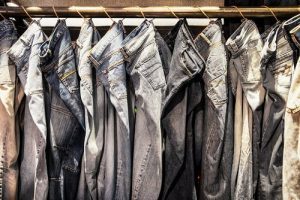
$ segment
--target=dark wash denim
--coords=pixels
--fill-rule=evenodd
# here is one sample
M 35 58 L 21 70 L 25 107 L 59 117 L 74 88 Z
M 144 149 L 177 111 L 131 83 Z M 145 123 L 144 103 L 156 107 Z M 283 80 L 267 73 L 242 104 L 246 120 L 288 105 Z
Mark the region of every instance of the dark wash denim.
M 264 80 L 264 86 L 267 92 L 265 100 L 262 131 L 261 142 L 261 150 L 259 156 L 259 170 L 258 199 L 282 199 L 282 175 L 283 145 L 284 119 L 285 107 L 288 94 L 291 83 L 292 72 L 294 67 L 293 56 L 293 51 L 287 39 L 285 31 L 282 24 L 277 24 L 277 26 L 271 31 L 266 39 L 263 50 L 261 63 Z
M 17 161 L 18 156 L 19 142 L 19 133 L 16 129 L 17 125 L 16 120 L 18 108 L 17 95 L 15 91 L 19 84 L 16 78 L 16 69 L 15 67 L 9 58 L 9 54 L 7 52 L 17 39 L 17 31 L 12 21 L 10 20 L 2 20 L 0 23 L 0 199 L 16 199 L 18 194 L 17 189 L 19 169 Z
M 153 23 L 145 20 L 142 24 L 131 32 L 123 41 L 121 51 L 123 55 L 127 72 L 134 88 L 135 100 L 135 120 L 134 137 L 132 177 L 132 182 L 131 199 L 145 199 L 149 200 L 154 199 L 158 199 L 161 187 L 162 177 L 162 147 L 161 122 L 160 122 L 162 106 L 161 105 L 166 84 L 163 67 L 155 37 L 155 31 Z
M 230 37 L 227 41 L 226 45 L 231 54 L 230 67 L 231 82 L 234 95 L 235 95 L 235 108 L 234 131 L 234 152 L 231 181 L 231 189 L 232 199 L 250 199 L 254 198 L 257 184 L 258 165 L 257 161 L 259 146 L 261 115 L 261 110 L 264 100 L 265 94 L 265 90 L 262 85 L 262 76 L 260 70 L 260 65 L 262 46 L 262 42 L 261 37 L 257 28 L 253 21 L 246 19 L 234 33 Z
M 39 69 L 40 59 L 38 55 L 40 47 L 46 39 L 45 35 L 42 31 L 41 27 L 37 21 L 33 21 L 28 28 L 11 48 L 9 52 L 10 58 L 15 62 L 17 69 L 17 73 L 20 80 L 26 96 L 24 124 L 24 128 L 22 136 L 20 151 L 20 168 L 19 199 L 47 199 L 48 185 L 48 180 L 46 158 L 46 150 L 47 131 L 43 85 L 43 78 L 41 70 Z
M 79 83 L 75 62 L 75 56 L 71 41 L 70 34 L 66 24 L 65 20 L 58 20 L 54 30 L 46 42 L 44 42 L 40 48 L 39 56 L 41 61 L 40 67 L 49 85 L 46 91 L 46 109 L 47 123 L 49 126 L 49 132 L 47 140 L 47 146 L 46 150 L 49 181 L 49 188 L 48 199 L 74 199 L 76 195 L 80 173 L 82 153 L 83 155 L 85 134 L 84 125 L 84 109 L 80 98 Z
M 101 160 L 99 160 L 100 164 L 98 171 L 97 179 L 98 199 L 130 199 L 132 158 L 131 157 L 131 136 L 129 124 L 128 103 L 127 97 L 126 74 L 125 64 L 123 58 L 120 48 L 125 35 L 125 31 L 121 20 L 117 23 L 114 23 L 107 33 L 102 38 L 92 50 L 89 58 L 92 62 L 96 70 L 97 77 L 105 89 L 106 99 L 103 101 L 105 109 L 104 118 L 100 119 L 100 123 L 104 123 L 104 127 L 103 154 Z M 87 173 L 93 174 L 95 170 L 91 168 Z M 91 188 L 96 186 L 90 185 Z
M 227 98 L 227 58 L 221 24 L 220 20 L 216 21 L 211 21 L 209 25 L 198 35 L 195 41 L 200 54 L 205 59 L 206 65 L 205 69 L 203 73 L 204 89 L 205 92 L 204 99 L 203 133 L 202 158 L 200 180 L 200 199 L 230 199 L 230 180 L 231 174 L 232 154 L 230 154 L 233 142 L 225 139 L 225 137 L 230 137 L 230 134 L 225 136 L 226 130 Z
M 84 147 L 85 148 L 87 143 L 88 138 L 95 134 L 96 127 L 96 123 L 95 112 L 98 112 L 95 108 L 96 100 L 93 96 L 96 78 L 95 71 L 89 58 L 90 53 L 91 49 L 95 46 L 100 39 L 100 35 L 93 23 L 92 19 L 85 19 L 81 27 L 80 33 L 78 38 L 76 41 L 76 51 L 75 49 L 76 57 L 76 62 L 79 78 L 80 76 L 80 93 L 82 101 L 84 106 L 85 114 L 85 127 L 86 129 Z M 86 153 L 87 153 L 86 149 L 85 149 L 83 155 L 81 163 L 81 170 L 80 179 L 78 187 L 77 195 L 76 199 L 90 199 L 91 193 L 88 189 L 87 181 L 85 171 L 86 165 L 92 160 L 87 160 Z
M 169 38 L 175 38 L 176 35 L 175 43 L 169 43 L 169 47 L 173 50 L 173 54 L 167 79 L 166 97 L 163 103 L 162 120 L 162 127 L 164 132 L 165 142 L 164 164 L 163 177 L 163 182 L 161 199 L 197 199 L 196 190 L 196 183 L 194 157 L 194 129 L 197 109 L 200 105 L 202 97 L 201 76 L 201 72 L 204 67 L 204 60 L 198 52 L 197 48 L 189 31 L 186 20 L 180 20 L 175 26 L 173 30 L 168 34 L 166 41 L 173 41 Z

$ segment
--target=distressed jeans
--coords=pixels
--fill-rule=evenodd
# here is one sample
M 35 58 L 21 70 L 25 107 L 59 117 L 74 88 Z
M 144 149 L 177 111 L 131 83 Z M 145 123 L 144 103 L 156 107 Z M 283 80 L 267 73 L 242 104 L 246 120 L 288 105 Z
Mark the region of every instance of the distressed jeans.
M 85 134 L 84 109 L 80 96 L 80 90 L 75 61 L 75 56 L 69 32 L 65 20 L 58 20 L 53 32 L 47 40 L 41 45 L 39 55 L 41 63 L 40 67 L 47 82 L 45 91 L 46 107 L 46 115 L 49 133 L 47 140 L 47 146 L 46 150 L 49 181 L 49 188 L 48 199 L 74 199 L 76 196 L 80 174 L 81 166 L 81 159 L 83 154 Z
M 224 41 L 224 37 L 222 33 L 222 28 L 221 21 L 219 20 L 215 22 L 212 22 L 199 34 L 195 40 L 198 49 L 200 53 L 204 58 L 206 62 L 206 66 L 203 73 L 204 89 L 205 93 L 204 98 L 204 108 L 202 142 L 203 140 L 202 151 L 202 161 L 201 166 L 199 199 L 230 199 L 230 183 L 232 159 L 233 154 L 230 154 L 230 148 L 232 148 L 233 142 L 227 139 L 232 138 L 230 133 L 226 134 L 227 97 L 227 58 Z
M 284 117 L 287 96 L 290 88 L 292 73 L 294 67 L 293 58 L 293 51 L 286 37 L 286 32 L 283 28 L 282 24 L 278 23 L 276 27 L 271 31 L 266 39 L 262 54 L 262 59 L 261 63 L 264 80 L 264 86 L 266 90 L 266 95 L 264 109 L 263 122 L 261 140 L 261 148 L 259 158 L 259 174 L 258 195 L 258 199 L 282 199 L 282 171 L 283 149 Z
M 205 64 L 204 60 L 198 52 L 197 48 L 189 31 L 186 20 L 180 20 L 173 29 L 167 36 L 166 40 L 173 53 L 170 65 L 170 69 L 167 78 L 166 96 L 163 102 L 162 121 L 162 126 L 164 135 L 165 145 L 164 159 L 163 182 L 161 194 L 161 199 L 197 199 L 196 191 L 195 161 L 194 163 L 195 153 L 194 145 L 198 147 L 202 143 L 199 139 L 195 144 L 195 128 L 200 120 L 196 121 L 198 112 L 200 108 L 202 97 L 201 73 Z
M 130 199 L 132 161 L 131 154 L 131 134 L 129 124 L 128 102 L 127 98 L 126 71 L 123 56 L 120 50 L 125 34 L 122 20 L 117 23 L 114 23 L 109 30 L 95 46 L 92 50 L 89 57 L 93 64 L 96 70 L 96 75 L 99 82 L 99 90 L 102 90 L 104 95 L 97 97 L 97 104 L 103 108 L 103 114 L 97 118 L 99 125 L 103 131 L 96 136 L 98 141 L 102 139 L 102 142 L 92 146 L 95 142 L 89 140 L 87 145 L 90 152 L 96 152 L 99 154 L 91 155 L 96 157 L 96 165 L 90 164 L 87 169 L 91 189 L 95 187 L 95 183 L 97 183 L 97 191 L 94 191 L 95 199 Z M 96 176 L 97 180 L 93 180 Z M 102 89 L 104 86 L 104 92 Z
M 17 32 L 15 27 L 12 21 L 8 20 L 4 20 L 0 22 L 0 93 L 0 199 L 17 199 L 18 189 L 17 191 L 18 185 L 19 169 L 17 161 L 19 152 L 19 133 L 17 129 L 16 119 L 18 110 L 19 103 L 17 97 L 16 91 L 18 86 L 18 82 L 16 78 L 16 69 L 9 57 L 7 52 L 17 39 Z
M 264 101 L 265 93 L 262 82 L 263 82 L 260 70 L 261 53 L 263 45 L 259 32 L 254 22 L 246 19 L 234 33 L 230 37 L 227 41 L 226 45 L 231 54 L 230 67 L 231 80 L 236 100 L 235 104 L 234 145 L 234 153 L 231 180 L 232 199 L 253 199 L 256 188 L 256 175 L 257 167 L 254 162 L 253 157 L 256 158 L 254 152 L 257 151 L 258 145 L 253 146 L 253 140 L 258 141 L 260 129 L 259 127 L 260 121 L 256 119 L 255 113 L 262 105 Z
M 42 31 L 41 27 L 37 21 L 33 21 L 28 28 L 18 40 L 11 48 L 9 52 L 10 57 L 15 63 L 17 67 L 17 73 L 20 80 L 26 96 L 24 120 L 24 129 L 21 137 L 20 160 L 20 190 L 19 199 L 47 199 L 48 187 L 48 180 L 46 158 L 46 151 L 47 131 L 44 95 L 43 77 L 40 68 L 39 70 L 40 59 L 38 55 L 39 51 L 39 48 L 46 39 L 45 35 Z
M 95 71 L 89 58 L 90 53 L 91 49 L 95 46 L 100 39 L 100 35 L 93 23 L 92 19 L 85 19 L 81 27 L 80 33 L 78 38 L 76 41 L 76 51 L 75 49 L 76 57 L 76 62 L 79 78 L 80 76 L 80 93 L 82 101 L 84 106 L 85 116 L 85 125 L 86 131 L 85 135 L 84 150 L 83 156 L 81 164 L 81 171 L 77 195 L 76 199 L 80 200 L 83 199 L 92 199 L 92 189 L 89 191 L 86 176 L 86 167 L 91 161 L 87 159 L 87 152 L 86 148 L 87 142 L 90 137 L 95 134 L 97 124 L 95 116 L 97 111 L 95 106 L 96 104 L 96 100 L 93 95 L 94 93 L 96 77 L 95 75 Z
M 162 142 L 161 123 L 160 121 L 162 108 L 161 103 L 162 102 L 166 84 L 162 63 L 157 45 L 155 39 L 155 34 L 154 25 L 146 19 L 142 24 L 131 32 L 123 41 L 121 51 L 122 52 L 126 68 L 128 74 L 134 90 L 135 100 L 134 104 L 135 108 L 135 120 L 134 135 L 132 179 L 131 199 L 135 200 L 137 199 L 141 200 L 144 199 L 151 200 L 158 199 L 160 192 L 162 180 Z

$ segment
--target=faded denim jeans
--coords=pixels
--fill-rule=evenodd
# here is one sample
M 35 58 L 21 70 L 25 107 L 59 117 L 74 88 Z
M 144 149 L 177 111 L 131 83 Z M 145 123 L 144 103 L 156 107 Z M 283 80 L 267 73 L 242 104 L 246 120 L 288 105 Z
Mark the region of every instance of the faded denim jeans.
M 79 83 L 75 62 L 75 56 L 71 41 L 70 34 L 66 24 L 65 20 L 58 20 L 53 32 L 48 39 L 44 42 L 40 48 L 39 56 L 41 61 L 40 67 L 48 83 L 45 93 L 46 99 L 46 110 L 47 122 L 49 130 L 46 153 L 47 153 L 47 162 L 49 181 L 49 188 L 48 199 L 74 199 L 77 192 L 81 166 L 81 159 L 83 154 L 85 134 L 84 125 L 84 109 L 81 101 Z
M 99 112 L 95 108 L 96 100 L 93 95 L 94 94 L 95 82 L 96 80 L 95 71 L 89 58 L 90 53 L 91 49 L 95 46 L 100 39 L 100 35 L 93 23 L 92 19 L 85 19 L 81 27 L 80 33 L 78 38 L 76 41 L 76 60 L 77 68 L 80 79 L 80 93 L 82 101 L 84 106 L 85 114 L 85 122 L 86 132 L 84 146 L 86 148 L 88 138 L 95 134 L 97 124 L 96 123 L 95 112 Z M 92 195 L 91 196 L 92 191 L 88 189 L 87 181 L 85 172 L 86 167 L 91 160 L 87 160 L 86 156 L 87 152 L 85 149 L 83 155 L 81 166 L 81 172 L 77 195 L 76 199 L 80 200 L 83 199 L 91 199 Z
M 17 189 L 18 185 L 19 169 L 17 161 L 18 157 L 19 149 L 19 133 L 16 129 L 16 116 L 18 109 L 18 104 L 17 95 L 15 92 L 18 86 L 18 82 L 16 79 L 16 70 L 15 66 L 11 61 L 7 52 L 17 39 L 17 32 L 15 27 L 12 21 L 8 20 L 4 20 L 0 22 L 0 93 L 0 199 L 17 199 L 18 190 Z
M 163 182 L 161 194 L 161 199 L 197 199 L 196 192 L 196 186 L 195 165 L 194 161 L 195 155 L 194 145 L 196 146 L 201 145 L 201 142 L 195 144 L 195 127 L 198 121 L 195 121 L 202 99 L 201 73 L 205 64 L 204 60 L 199 53 L 188 28 L 186 20 L 180 20 L 173 29 L 167 36 L 166 40 L 173 53 L 167 80 L 166 96 L 163 102 L 162 121 L 162 126 L 164 134 L 165 146 L 164 159 Z
M 146 19 L 142 24 L 131 32 L 123 41 L 121 51 L 123 55 L 126 68 L 128 74 L 131 82 L 134 88 L 135 100 L 135 128 L 134 137 L 132 177 L 131 199 L 135 200 L 137 199 L 141 200 L 144 199 L 151 200 L 158 199 L 160 193 L 162 180 L 162 142 L 161 123 L 160 121 L 162 108 L 161 103 L 162 102 L 166 84 L 162 63 L 157 45 L 155 39 L 155 34 L 154 25 Z
M 98 133 L 94 142 L 91 137 L 87 144 L 90 153 L 97 152 L 97 154 L 88 155 L 96 158 L 96 165 L 91 163 L 87 167 L 88 182 L 90 189 L 98 189 L 92 192 L 94 199 L 130 199 L 132 161 L 131 156 L 131 134 L 129 125 L 128 102 L 127 98 L 126 71 L 123 56 L 120 50 L 125 33 L 122 21 L 119 21 L 111 26 L 109 30 L 96 45 L 92 50 L 89 57 L 93 64 L 96 70 L 96 75 L 99 82 L 99 91 L 104 87 L 103 95 L 97 96 L 97 105 L 102 107 L 104 113 L 97 119 L 102 131 Z M 92 146 L 95 142 L 96 146 Z
M 229 38 L 226 43 L 227 48 L 231 53 L 230 68 L 231 80 L 236 100 L 235 104 L 234 135 L 234 153 L 231 180 L 232 199 L 253 199 L 256 188 L 256 180 L 255 173 L 257 165 L 253 165 L 255 154 L 252 153 L 258 150 L 253 148 L 252 141 L 259 139 L 259 128 L 254 128 L 259 125 L 259 120 L 252 120 L 256 119 L 255 112 L 264 103 L 265 91 L 262 84 L 262 76 L 260 70 L 261 53 L 263 45 L 259 32 L 253 21 L 246 19 L 234 33 Z M 254 148 L 258 148 L 256 144 Z
M 282 199 L 282 169 L 283 149 L 284 115 L 286 102 L 291 82 L 292 72 L 294 67 L 293 56 L 293 50 L 286 38 L 286 32 L 283 28 L 282 24 L 278 23 L 272 31 L 271 31 L 266 39 L 262 54 L 262 59 L 261 63 L 264 80 L 264 86 L 266 90 L 266 95 L 264 109 L 261 143 L 261 149 L 259 157 L 259 170 L 258 199 Z
M 18 40 L 11 48 L 9 52 L 10 57 L 15 63 L 17 67 L 17 73 L 23 87 L 26 97 L 24 123 L 24 130 L 21 136 L 22 139 L 20 151 L 20 187 L 19 199 L 47 199 L 48 187 L 48 180 L 46 158 L 46 150 L 47 131 L 45 107 L 44 96 L 43 78 L 40 68 L 39 70 L 40 59 L 38 55 L 40 46 L 46 40 L 46 36 L 42 31 L 41 27 L 37 21 L 33 21 L 28 28 Z
M 283 161 L 283 178 L 282 176 L 283 184 L 283 199 L 285 200 L 300 199 L 300 190 L 299 186 L 300 174 L 300 134 L 299 130 L 300 122 L 300 89 L 299 91 L 300 83 L 300 58 L 298 57 L 297 64 L 292 74 L 292 78 L 291 85 L 287 99 L 285 115 L 284 120 L 284 138 Z M 284 28 L 291 33 L 292 40 L 299 52 L 300 48 L 300 31 L 299 27 L 300 19 L 300 15 L 297 15 L 284 23 Z
M 284 139 L 283 162 L 283 200 L 289 200 L 300 199 L 300 190 L 299 186 L 300 172 L 300 143 L 299 145 L 300 139 L 299 127 L 300 121 L 300 104 L 299 106 L 300 98 L 299 82 L 300 78 L 300 59 L 299 59 L 293 75 L 291 86 L 288 97 L 287 102 L 285 114 L 284 131 Z
M 232 148 L 233 142 L 227 139 L 231 135 L 225 135 L 226 131 L 227 97 L 227 58 L 224 41 L 224 37 L 222 33 L 222 29 L 221 20 L 213 21 L 199 34 L 195 40 L 198 49 L 200 53 L 204 58 L 206 62 L 206 66 L 203 75 L 205 93 L 204 98 L 203 134 L 202 157 L 200 180 L 200 194 L 199 199 L 230 199 L 230 183 L 232 159 L 233 155 L 231 154 L 229 149 Z

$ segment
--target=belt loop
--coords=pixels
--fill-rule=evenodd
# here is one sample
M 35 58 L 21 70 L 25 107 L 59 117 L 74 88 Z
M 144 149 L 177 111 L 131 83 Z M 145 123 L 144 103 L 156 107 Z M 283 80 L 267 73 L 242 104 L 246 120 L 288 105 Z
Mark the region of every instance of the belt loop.
M 125 61 L 128 61 L 129 60 L 129 56 L 125 48 L 123 47 L 121 47 L 120 50 L 123 56 Z

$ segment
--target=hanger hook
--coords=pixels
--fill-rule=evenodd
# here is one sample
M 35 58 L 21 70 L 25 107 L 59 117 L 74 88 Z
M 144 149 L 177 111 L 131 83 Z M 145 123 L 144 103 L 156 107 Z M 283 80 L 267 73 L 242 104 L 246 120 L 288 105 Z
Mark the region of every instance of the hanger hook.
M 204 16 L 210 20 L 211 20 L 209 16 L 205 13 L 201 7 L 198 7 L 198 8 L 202 13 Z
M 106 10 L 107 9 L 103 7 L 103 11 L 107 16 L 113 23 L 115 22 L 112 18 L 108 13 Z
M 77 7 L 75 7 L 76 11 L 79 15 L 80 17 L 84 19 L 85 18 L 79 11 Z
M 33 19 L 29 14 L 25 8 L 26 7 L 22 6 L 21 7 L 29 18 L 33 21 Z
M 52 6 L 52 8 L 56 17 L 57 17 L 58 20 L 59 18 L 59 17 L 54 6 Z
M 174 13 L 176 12 L 172 11 L 170 7 L 166 6 L 168 9 L 172 14 L 174 16 L 178 19 L 180 18 Z
M 243 19 L 247 19 L 245 17 L 237 6 L 232 6 L 232 7 L 237 9 L 238 13 L 239 12 Z
M 263 5 L 265 6 L 261 6 L 267 8 L 271 13 L 278 23 L 279 21 L 275 14 L 270 7 Z
M 142 9 L 140 6 L 136 6 L 140 9 L 141 15 L 142 15 L 145 20 L 146 18 Z
M 6 18 L 0 11 L 0 15 L 3 19 L 7 19 Z

